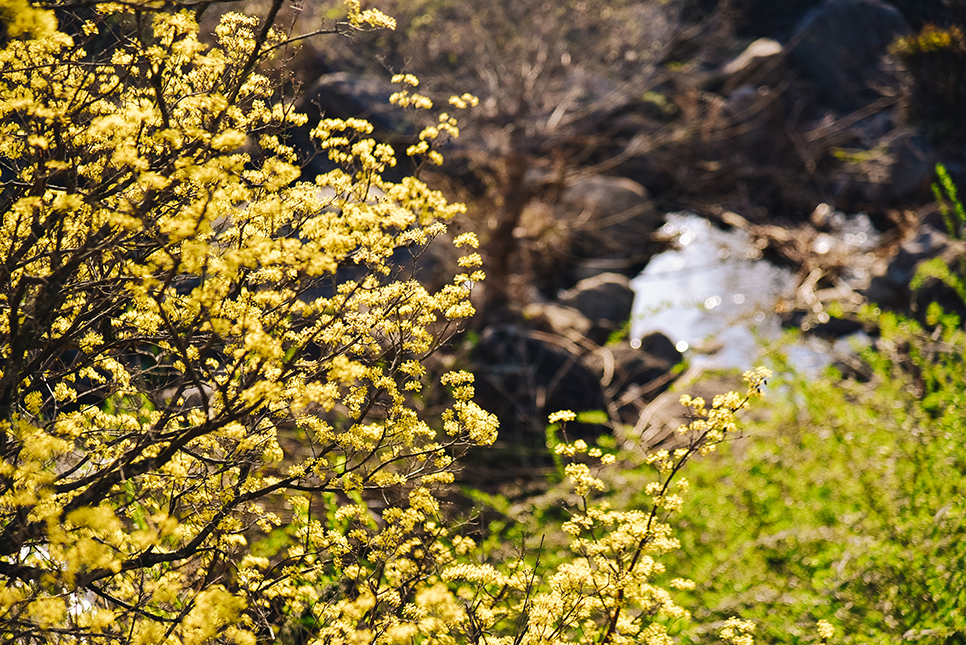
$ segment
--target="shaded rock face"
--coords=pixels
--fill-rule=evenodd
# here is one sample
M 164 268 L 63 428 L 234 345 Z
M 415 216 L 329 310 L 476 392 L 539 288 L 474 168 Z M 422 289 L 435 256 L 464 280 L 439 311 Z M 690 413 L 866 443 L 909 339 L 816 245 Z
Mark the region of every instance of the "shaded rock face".
M 635 425 L 643 408 L 656 397 L 669 388 L 674 379 L 673 369 L 680 361 L 682 357 L 668 338 L 657 332 L 642 339 L 642 347 L 638 348 L 625 343 L 600 348 L 585 358 L 586 364 L 600 380 L 611 406 L 611 412 L 616 414 L 624 424 Z
M 966 22 L 966 3 L 944 0 L 889 0 L 889 3 L 898 9 L 913 28 L 918 30 L 929 24 L 945 27 L 957 22 L 961 23 Z
M 605 407 L 603 388 L 598 378 L 580 362 L 580 358 L 563 347 L 533 336 L 526 330 L 517 326 L 507 325 L 486 330 L 472 355 L 473 371 L 476 375 L 476 403 L 500 418 L 500 443 L 509 443 L 518 448 L 518 453 L 538 460 L 546 457 L 545 430 L 548 413 L 563 409 L 576 411 L 601 410 Z M 572 437 L 594 437 L 605 431 L 603 427 L 572 423 L 566 428 Z
M 791 58 L 812 83 L 822 98 L 838 109 L 845 111 L 858 109 L 880 97 L 877 87 L 892 88 L 898 86 L 898 80 L 893 70 L 888 69 L 887 50 L 895 38 L 909 33 L 911 27 L 896 8 L 878 0 L 829 0 L 808 13 L 800 22 L 790 42 L 794 45 L 791 51 Z
M 859 158 L 854 161 L 840 164 L 835 173 L 831 173 L 828 180 L 829 196 L 837 202 L 859 206 L 882 204 L 901 204 L 928 194 L 930 183 L 934 176 L 934 151 L 925 137 L 904 129 L 895 128 L 891 118 L 865 119 L 857 126 Z M 885 121 L 885 127 L 878 126 L 877 121 Z M 876 116 L 889 117 L 888 113 Z
M 731 0 L 738 34 L 747 38 L 764 37 L 786 40 L 791 36 L 800 20 L 811 10 L 822 5 L 825 0 Z M 958 22 L 966 22 L 966 5 L 956 0 L 884 0 L 890 5 L 896 8 L 913 28 L 919 30 L 928 23 L 943 27 Z M 685 9 L 684 17 L 686 21 L 696 22 L 706 18 L 723 3 L 719 0 L 691 0 Z
M 655 332 L 646 335 L 640 339 L 640 345 L 639 350 L 647 353 L 666 362 L 671 368 L 678 364 L 682 360 L 683 355 L 676 347 L 672 340 L 660 333 Z
M 512 235 L 520 240 L 522 272 L 532 272 L 532 283 L 545 299 L 553 299 L 558 290 L 570 287 L 580 280 L 609 271 L 632 275 L 639 271 L 661 246 L 652 240 L 653 231 L 662 224 L 662 215 L 655 210 L 648 191 L 639 183 L 628 178 L 600 175 L 582 178 L 570 184 L 561 183 L 561 177 L 538 170 L 529 170 L 524 180 L 526 191 L 533 197 L 526 206 Z
M 593 324 L 586 334 L 588 338 L 598 344 L 603 345 L 611 334 L 619 330 L 630 318 L 633 306 L 634 293 L 626 276 L 614 273 L 605 273 L 579 281 L 573 288 L 558 294 L 559 303 L 578 311 Z
M 749 163 L 770 164 L 777 145 L 783 145 L 788 136 L 784 110 L 780 100 L 775 100 L 770 84 L 759 85 L 760 75 L 756 74 L 746 79 L 750 84 L 741 85 L 728 93 L 722 105 L 721 114 L 731 123 L 735 124 L 734 129 L 736 133 L 729 141 L 729 149 L 725 152 L 729 165 L 740 167 Z M 780 65 L 766 75 L 772 76 L 785 74 L 785 65 Z M 779 80 L 773 79 L 776 85 Z
M 617 392 L 627 392 L 631 386 L 647 386 L 661 380 L 673 368 L 677 361 L 669 361 L 638 348 L 623 343 L 616 346 L 607 348 L 613 355 L 615 364 L 614 374 L 609 383 Z M 667 387 L 663 384 L 638 394 L 639 399 L 650 400 L 658 393 Z
M 895 162 L 890 169 L 889 180 L 885 183 L 889 186 L 881 199 L 892 202 L 898 202 L 923 192 L 932 180 L 934 173 L 934 164 L 931 147 L 924 137 L 914 135 L 910 133 L 905 133 L 891 142 L 890 149 L 894 154 Z
M 532 303 L 524 308 L 523 313 L 524 317 L 532 328 L 545 333 L 555 334 L 578 344 L 583 343 L 594 324 L 579 311 L 573 308 L 555 303 Z

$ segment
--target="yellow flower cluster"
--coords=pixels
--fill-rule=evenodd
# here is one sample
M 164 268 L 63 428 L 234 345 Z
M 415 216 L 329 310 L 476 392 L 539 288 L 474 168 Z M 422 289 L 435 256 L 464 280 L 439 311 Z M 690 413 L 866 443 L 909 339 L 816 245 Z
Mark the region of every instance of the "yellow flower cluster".
M 452 482 L 453 453 L 461 446 L 494 442 L 498 421 L 473 403 L 472 377 L 459 371 L 445 377 L 455 398 L 435 428 L 423 416 L 416 394 L 429 379 L 423 362 L 470 314 L 470 284 L 483 279 L 478 253 L 464 254 L 452 283 L 433 293 L 414 280 L 398 280 L 397 251 L 427 244 L 446 231 L 445 221 L 466 210 L 412 177 L 392 183 L 381 174 L 396 163 L 391 147 L 371 141 L 372 126 L 361 119 L 323 120 L 312 129 L 314 139 L 341 167 L 306 182 L 285 129 L 306 124 L 271 79 L 251 67 L 285 38 L 249 16 L 229 11 L 215 29 L 214 47 L 199 35 L 195 12 L 120 4 L 99 7 L 72 37 L 58 30 L 53 14 L 18 0 L 2 0 L 3 15 L 16 16 L 0 49 L 0 161 L 13 179 L 1 188 L 0 256 L 10 259 L 0 279 L 0 387 L 11 404 L 0 411 L 0 479 L 0 636 L 15 643 L 24 634 L 51 633 L 51 642 L 252 643 L 273 633 L 265 617 L 282 607 L 294 616 L 311 609 L 334 637 L 357 641 L 369 623 L 378 634 L 444 633 L 448 620 L 430 629 L 423 622 L 461 607 L 431 579 L 448 559 L 473 547 L 440 529 L 434 488 Z M 83 45 L 129 19 L 145 20 L 145 38 L 124 39 L 106 53 Z M 271 559 L 253 556 L 247 543 L 284 525 L 286 539 Z M 350 0 L 347 20 L 352 26 L 390 27 L 393 21 Z M 333 579 L 358 581 L 358 593 L 336 598 L 325 590 Z M 444 114 L 424 137 L 459 134 L 454 119 Z M 375 489 L 394 499 L 389 508 L 369 508 Z M 474 235 L 462 234 L 456 246 L 478 247 Z
M 550 414 L 548 419 L 550 424 L 562 422 L 572 421 L 576 419 L 576 414 L 569 410 L 562 410 Z
M 360 28 L 365 27 L 395 29 L 396 25 L 395 20 L 380 11 L 375 9 L 361 10 L 361 5 L 359 0 L 346 0 L 345 5 L 348 15 L 348 20 L 351 26 L 355 28 Z
M 820 638 L 825 642 L 827 642 L 834 638 L 835 633 L 835 629 L 829 621 L 823 619 L 818 621 L 817 626 L 817 631 Z
M 719 637 L 724 641 L 736 645 L 753 645 L 754 641 L 752 634 L 756 630 L 756 625 L 750 621 L 745 621 L 734 617 L 727 620 L 719 632 Z
M 433 108 L 433 103 L 431 99 L 424 95 L 416 93 L 411 93 L 407 90 L 401 90 L 392 94 L 389 100 L 391 104 L 403 107 L 412 107 L 418 109 L 428 110 Z
M 767 368 L 759 367 L 752 371 L 748 371 L 742 376 L 749 387 L 744 395 L 733 392 L 716 396 L 712 403 L 712 407 L 708 410 L 706 401 L 702 397 L 693 398 L 688 395 L 683 395 L 680 400 L 681 405 L 687 408 L 690 422 L 678 428 L 677 432 L 683 435 L 690 435 L 692 445 L 703 455 L 709 454 L 724 437 L 736 428 L 736 414 L 749 406 L 749 401 L 760 396 L 762 387 L 771 375 Z M 666 469 L 671 462 L 666 455 L 654 455 L 652 461 L 657 464 L 659 469 Z

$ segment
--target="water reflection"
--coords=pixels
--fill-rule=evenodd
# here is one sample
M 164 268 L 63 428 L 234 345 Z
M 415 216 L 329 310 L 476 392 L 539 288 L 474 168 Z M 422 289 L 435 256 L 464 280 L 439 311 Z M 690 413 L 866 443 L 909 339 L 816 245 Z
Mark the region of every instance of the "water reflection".
M 722 231 L 693 214 L 670 214 L 660 233 L 676 242 L 676 248 L 657 255 L 631 283 L 636 293 L 630 337 L 637 339 L 655 331 L 665 334 L 683 351 L 690 349 L 693 366 L 748 369 L 757 357 L 759 345 L 755 334 L 765 339 L 776 338 L 781 334 L 781 322 L 775 311 L 778 301 L 793 298 L 796 286 L 793 272 L 762 260 L 762 252 L 750 235 L 740 230 Z M 814 251 L 825 254 L 846 244 L 849 253 L 865 253 L 874 245 L 876 236 L 867 216 L 850 217 L 834 212 L 828 219 L 833 234 L 823 233 L 816 237 Z M 793 361 L 803 368 L 827 364 L 832 350 L 817 348 L 815 342 L 808 341 L 789 351 L 798 355 Z
M 699 217 L 688 214 L 669 214 L 662 231 L 665 236 L 676 239 L 678 248 L 659 254 L 631 284 L 636 292 L 631 333 L 634 339 L 655 331 L 666 334 L 680 348 L 693 349 L 692 363 L 716 367 L 748 367 L 756 354 L 757 344 L 752 330 L 767 336 L 776 336 L 780 331 L 780 324 L 773 312 L 779 298 L 791 296 L 794 288 L 794 277 L 791 271 L 758 261 L 762 254 L 747 234 L 741 231 L 720 231 Z

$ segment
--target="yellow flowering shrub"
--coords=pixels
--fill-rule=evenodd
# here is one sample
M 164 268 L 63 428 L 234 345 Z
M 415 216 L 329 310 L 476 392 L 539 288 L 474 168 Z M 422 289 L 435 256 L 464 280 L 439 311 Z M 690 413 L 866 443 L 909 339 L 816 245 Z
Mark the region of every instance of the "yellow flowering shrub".
M 708 451 L 729 431 L 745 397 L 688 403 L 694 415 L 687 449 L 654 457 L 660 476 L 650 509 L 618 511 L 593 502 L 603 483 L 596 470 L 615 459 L 580 442 L 564 446 L 566 471 L 581 505 L 567 523 L 573 557 L 546 573 L 522 561 L 483 563 L 473 539 L 447 526 L 436 490 L 453 480 L 453 458 L 465 447 L 495 441 L 497 420 L 473 402 L 473 376 L 457 369 L 440 377 L 452 399 L 438 419 L 423 419 L 420 393 L 428 378 L 424 362 L 473 312 L 469 290 L 484 277 L 476 236 L 464 232 L 454 243 L 466 248 L 451 282 L 432 293 L 406 273 L 400 256 L 415 254 L 446 231 L 446 222 L 465 209 L 412 177 L 393 183 L 382 175 L 397 162 L 392 148 L 368 138 L 373 128 L 363 120 L 324 119 L 311 127 L 312 139 L 334 169 L 306 181 L 285 132 L 307 123 L 260 67 L 288 38 L 271 24 L 283 2 L 274 0 L 267 22 L 232 11 L 221 17 L 211 46 L 200 37 L 195 13 L 160 3 L 101 4 L 74 36 L 59 29 L 53 13 L 17 0 L 0 0 L 9 35 L 0 53 L 0 640 L 21 643 L 177 644 L 282 642 L 343 643 L 667 643 L 665 620 L 688 616 L 653 578 L 664 569 L 657 558 L 677 545 L 666 521 L 687 486 L 670 482 L 691 455 Z M 438 162 L 430 141 L 459 134 L 455 118 L 443 113 L 408 152 Z M 389 27 L 389 17 L 349 0 L 344 28 Z M 395 103 L 431 110 L 431 99 L 401 88 Z M 477 103 L 466 93 L 448 101 L 457 110 Z M 747 643 L 745 624 L 736 623 L 733 642 Z M 403 75 L 395 80 L 414 89 L 417 79 Z
M 401 617 L 435 604 L 433 586 L 423 586 L 441 550 L 434 488 L 450 480 L 454 447 L 494 441 L 497 420 L 472 402 L 472 376 L 452 374 L 453 401 L 437 430 L 420 417 L 415 397 L 427 379 L 422 363 L 471 313 L 470 282 L 483 280 L 477 253 L 466 253 L 449 285 L 434 293 L 402 274 L 399 254 L 415 253 L 446 230 L 446 221 L 464 210 L 412 177 L 395 184 L 381 174 L 396 163 L 392 148 L 366 138 L 372 127 L 363 121 L 325 119 L 312 130 L 316 144 L 336 169 L 306 182 L 285 132 L 306 122 L 258 67 L 287 38 L 272 25 L 233 11 L 222 16 L 211 46 L 203 43 L 192 11 L 161 10 L 161 3 L 101 5 L 75 36 L 60 30 L 52 13 L 19 0 L 0 2 L 9 37 L 0 53 L 0 639 L 5 642 L 184 643 L 273 641 L 283 620 L 310 612 L 321 625 L 318 638 L 358 640 L 369 630 L 384 639 L 402 638 Z M 387 17 L 348 1 L 346 27 L 393 26 Z M 250 541 L 280 532 L 287 538 L 277 552 L 259 555 Z M 436 128 L 456 136 L 455 118 L 445 114 Z M 465 233 L 457 243 L 476 248 L 476 238 Z

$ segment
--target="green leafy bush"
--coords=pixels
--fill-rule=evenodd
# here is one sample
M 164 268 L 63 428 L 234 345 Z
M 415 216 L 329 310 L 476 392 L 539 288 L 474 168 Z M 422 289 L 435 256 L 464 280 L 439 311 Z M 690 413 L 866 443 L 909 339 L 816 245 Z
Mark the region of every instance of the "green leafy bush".
M 962 642 L 966 621 L 958 609 L 966 604 L 966 529 L 963 525 L 966 454 L 962 444 L 964 421 L 964 336 L 951 319 L 935 320 L 936 340 L 916 323 L 891 315 L 883 316 L 881 342 L 863 355 L 876 371 L 872 382 L 861 383 L 830 374 L 820 379 L 808 379 L 788 368 L 781 376 L 782 401 L 774 406 L 773 416 L 753 429 L 745 442 L 736 443 L 714 463 L 696 464 L 691 474 L 695 491 L 678 526 L 682 541 L 678 565 L 696 580 L 695 603 L 713 609 L 695 618 L 706 626 L 735 613 L 759 622 L 766 642 L 815 642 L 810 625 L 823 617 L 842 627 L 846 642 L 884 643 L 916 638 L 921 642 Z

